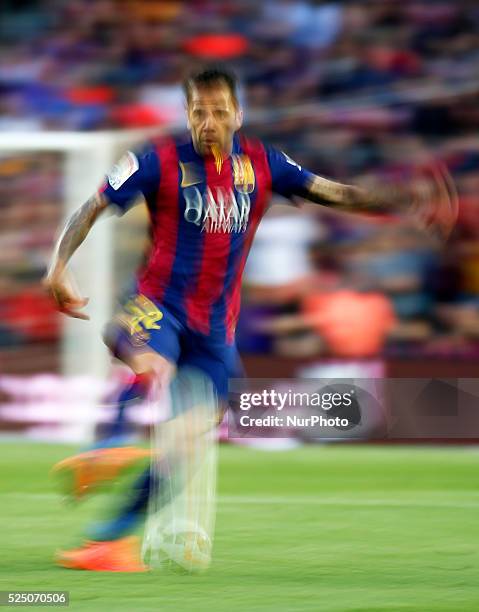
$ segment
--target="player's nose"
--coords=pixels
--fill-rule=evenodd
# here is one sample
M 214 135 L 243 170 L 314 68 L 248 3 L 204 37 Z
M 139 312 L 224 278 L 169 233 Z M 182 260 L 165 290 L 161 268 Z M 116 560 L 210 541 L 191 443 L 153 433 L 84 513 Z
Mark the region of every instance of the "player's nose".
M 204 128 L 205 130 L 214 129 L 215 123 L 213 114 L 210 113 L 206 115 L 204 121 Z

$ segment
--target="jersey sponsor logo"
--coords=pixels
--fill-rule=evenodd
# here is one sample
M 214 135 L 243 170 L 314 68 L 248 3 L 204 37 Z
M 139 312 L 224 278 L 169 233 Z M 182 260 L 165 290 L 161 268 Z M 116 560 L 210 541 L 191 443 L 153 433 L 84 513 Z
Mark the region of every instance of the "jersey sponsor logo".
M 201 226 L 201 230 L 210 233 L 240 233 L 246 230 L 248 223 L 251 205 L 250 196 L 245 193 L 239 193 L 237 197 L 232 189 L 227 190 L 222 187 L 216 187 L 212 190 L 209 186 L 202 194 L 196 186 L 186 188 L 183 192 L 186 203 L 184 215 L 185 220 L 196 225 Z
M 139 168 L 139 163 L 135 154 L 130 151 L 128 151 L 113 168 L 107 178 L 109 183 L 114 190 L 118 190 Z
M 249 194 L 254 191 L 255 183 L 255 177 L 253 167 L 249 156 L 236 154 L 232 156 L 235 189 L 240 193 Z
M 291 165 L 297 167 L 301 172 L 302 168 L 299 164 L 298 164 L 286 154 L 287 153 L 282 152 L 287 162 Z
M 202 182 L 200 172 L 195 162 L 180 162 L 179 163 L 182 175 L 181 186 L 182 188 L 186 188 L 197 184 Z

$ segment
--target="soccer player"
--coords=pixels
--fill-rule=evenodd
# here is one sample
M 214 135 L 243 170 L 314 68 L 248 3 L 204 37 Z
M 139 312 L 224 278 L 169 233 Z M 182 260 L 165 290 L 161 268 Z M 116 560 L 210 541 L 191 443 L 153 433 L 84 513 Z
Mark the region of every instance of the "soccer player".
M 239 134 L 243 119 L 235 78 L 224 70 L 207 70 L 191 76 L 184 84 L 188 134 L 177 138 L 164 138 L 148 143 L 141 152 L 128 152 L 113 169 L 102 188 L 69 219 L 59 240 L 45 282 L 60 311 L 71 317 L 89 319 L 83 310 L 88 301 L 79 296 L 67 279 L 67 263 L 103 212 L 113 208 L 121 215 L 143 195 L 150 215 L 152 242 L 149 258 L 137 277 L 136 292 L 107 327 L 105 340 L 112 353 L 132 369 L 138 378 L 123 397 L 135 397 L 145 392 L 152 378 L 163 387 L 167 386 L 177 366 L 195 366 L 212 380 L 219 398 L 226 400 L 228 379 L 239 371 L 239 360 L 235 345 L 235 329 L 240 307 L 240 286 L 247 255 L 259 223 L 267 209 L 272 192 L 290 199 L 297 197 L 341 210 L 358 211 L 404 211 L 423 219 L 423 202 L 431 200 L 431 193 L 422 186 L 418 192 L 385 188 L 372 191 L 322 178 L 303 168 L 282 152 Z M 147 470 L 138 481 L 131 499 L 114 520 L 79 549 L 64 553 L 59 562 L 67 566 L 88 569 L 140 570 L 141 564 L 130 539 L 124 536 L 145 512 L 150 478 Z M 445 191 L 445 177 L 439 173 L 436 181 Z M 443 220 L 435 217 L 435 224 L 444 225 Z

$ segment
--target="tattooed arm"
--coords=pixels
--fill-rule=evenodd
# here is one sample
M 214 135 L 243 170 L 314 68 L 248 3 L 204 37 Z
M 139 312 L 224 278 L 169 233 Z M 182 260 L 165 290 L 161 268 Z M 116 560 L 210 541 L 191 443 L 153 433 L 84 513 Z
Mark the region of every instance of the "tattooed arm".
M 398 187 L 378 186 L 371 190 L 356 186 L 338 183 L 315 175 L 306 189 L 306 198 L 316 203 L 329 205 L 339 210 L 355 212 L 395 212 L 400 210 L 404 211 L 413 206 L 414 198 L 412 192 L 404 188 L 400 189 Z
M 327 205 L 339 210 L 353 212 L 396 213 L 404 217 L 408 217 L 413 226 L 440 242 L 447 240 L 456 222 L 458 214 L 458 199 L 455 184 L 446 167 L 438 161 L 425 166 L 408 180 L 401 183 L 379 183 L 369 188 L 340 184 L 313 174 L 305 190 L 305 197 L 314 202 Z
M 88 299 L 80 297 L 67 277 L 66 271 L 67 263 L 77 249 L 85 239 L 93 225 L 99 216 L 108 206 L 108 202 L 102 194 L 98 193 L 92 197 L 69 218 L 55 247 L 47 275 L 43 281 L 43 285 L 55 300 L 60 311 L 72 317 L 82 319 L 90 319 L 87 315 L 79 311 L 87 304 Z
M 369 180 L 368 185 L 363 187 L 338 183 L 314 174 L 303 168 L 284 153 L 269 146 L 267 152 L 272 181 L 272 190 L 279 195 L 290 199 L 295 196 L 341 211 L 355 212 L 394 213 L 408 219 L 414 227 L 441 241 L 446 240 L 454 226 L 458 211 L 457 193 L 453 180 L 444 164 L 438 160 L 430 160 L 417 165 L 410 165 L 408 171 L 401 174 L 401 178 L 384 181 Z

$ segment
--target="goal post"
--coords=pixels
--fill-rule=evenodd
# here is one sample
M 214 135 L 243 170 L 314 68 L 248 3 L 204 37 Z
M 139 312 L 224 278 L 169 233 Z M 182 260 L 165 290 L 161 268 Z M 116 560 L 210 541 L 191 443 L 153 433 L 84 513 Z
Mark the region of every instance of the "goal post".
M 86 310 L 91 318 L 88 322 L 68 317 L 61 317 L 61 374 L 65 377 L 82 377 L 106 381 L 110 363 L 108 352 L 101 340 L 102 329 L 112 313 L 115 297 L 115 288 L 122 284 L 115 278 L 115 235 L 122 222 L 106 216 L 98 221 L 69 264 L 81 295 L 90 298 Z M 161 134 L 161 130 L 145 130 L 85 133 L 69 132 L 40 132 L 26 133 L 6 132 L 0 133 L 0 159 L 53 153 L 59 155 L 61 167 L 59 168 L 61 201 L 63 221 L 98 189 L 107 173 L 126 150 L 155 135 Z M 92 435 L 96 420 L 96 405 L 101 398 L 90 395 L 91 401 L 84 414 L 74 419 L 75 435 L 69 436 L 86 442 Z M 41 372 L 42 364 L 38 363 L 38 371 Z M 35 226 L 30 231 L 35 233 Z
M 111 314 L 113 302 L 113 245 L 114 223 L 102 218 L 91 231 L 85 242 L 75 255 L 70 265 L 81 294 L 90 297 L 88 308 L 91 319 L 90 323 L 67 317 L 63 317 L 62 373 L 66 375 L 84 374 L 99 377 L 105 376 L 108 368 L 108 359 L 106 351 L 99 341 L 99 335 L 104 324 Z M 35 152 L 61 152 L 63 159 L 62 175 L 63 215 L 64 220 L 93 194 L 120 155 L 127 149 L 149 136 L 152 132 L 138 131 L 117 132 L 77 133 L 73 132 L 7 133 L 0 134 L 0 156 L 16 155 Z

